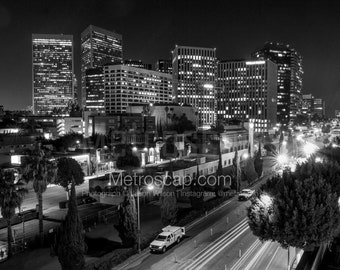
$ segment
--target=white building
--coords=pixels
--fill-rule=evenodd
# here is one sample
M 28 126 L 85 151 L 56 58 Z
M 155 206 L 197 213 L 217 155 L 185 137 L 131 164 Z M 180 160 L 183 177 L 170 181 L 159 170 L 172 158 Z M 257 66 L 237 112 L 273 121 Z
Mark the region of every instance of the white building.
M 217 118 L 220 123 L 226 121 L 233 119 L 238 119 L 246 122 L 250 122 L 254 123 L 255 132 L 261 133 L 267 132 L 276 125 L 277 117 L 277 65 L 270 60 L 252 61 L 247 61 L 241 60 L 239 61 L 222 61 L 218 64 L 217 83 Z
M 172 82 L 172 78 L 171 74 L 167 74 L 160 72 L 123 65 L 108 65 L 104 67 L 105 91 L 105 111 L 107 114 L 118 113 L 124 113 L 130 104 L 139 104 L 168 103 L 172 102 L 173 97 Z
M 199 115 L 200 125 L 213 125 L 215 122 L 215 87 L 216 65 L 216 48 L 206 48 L 182 46 L 177 46 L 177 44 L 172 53 L 173 74 L 174 86 L 174 92 L 177 102 L 181 105 L 190 105 L 198 109 Z

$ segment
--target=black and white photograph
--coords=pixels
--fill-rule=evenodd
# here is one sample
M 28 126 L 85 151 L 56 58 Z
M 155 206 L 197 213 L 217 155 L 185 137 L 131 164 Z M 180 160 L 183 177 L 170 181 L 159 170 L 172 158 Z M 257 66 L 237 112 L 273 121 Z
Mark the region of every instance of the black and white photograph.
M 340 1 L 336 0 L 13 0 L 0 0 L 0 270 L 340 270 Z

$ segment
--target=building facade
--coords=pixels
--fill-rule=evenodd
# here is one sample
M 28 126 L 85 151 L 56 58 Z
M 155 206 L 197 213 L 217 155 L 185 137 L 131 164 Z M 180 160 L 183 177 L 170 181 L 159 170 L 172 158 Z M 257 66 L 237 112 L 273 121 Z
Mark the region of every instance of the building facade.
M 269 60 L 247 61 L 239 60 L 237 61 L 222 61 L 218 63 L 217 80 L 217 122 L 221 124 L 232 119 L 237 119 L 248 122 L 254 122 L 254 132 L 267 132 L 276 125 L 276 117 L 277 109 L 276 105 L 277 89 L 277 68 L 276 64 Z
M 82 32 L 81 37 L 81 60 L 82 94 L 82 106 L 85 107 L 86 105 L 86 91 L 89 91 L 91 96 L 92 88 L 86 88 L 86 80 L 85 78 L 87 69 L 94 68 L 102 67 L 104 65 L 114 63 L 121 63 L 123 59 L 123 46 L 122 35 L 119 34 L 112 31 L 110 31 L 91 25 Z M 93 91 L 97 92 L 97 87 L 95 87 Z
M 161 72 L 165 73 L 172 74 L 172 63 L 171 59 L 168 60 L 164 59 L 160 59 L 158 60 L 157 61 L 155 66 L 155 70 Z
M 277 121 L 284 125 L 288 125 L 290 121 L 294 119 L 296 115 L 301 114 L 302 100 L 302 74 L 303 76 L 302 57 L 296 50 L 285 44 L 269 42 L 265 44 L 263 48 L 253 53 L 253 57 L 257 59 L 268 59 L 277 64 L 278 73 L 277 102 Z
M 86 88 L 85 95 L 85 110 L 88 111 L 92 112 L 105 113 L 105 104 L 104 95 L 105 97 L 104 88 L 104 75 L 102 66 L 97 68 L 90 68 L 85 71 L 85 84 Z
M 142 69 L 124 65 L 108 65 L 104 67 L 105 93 L 105 113 L 109 114 L 126 112 L 127 107 L 131 104 L 139 104 L 168 103 L 172 102 L 173 96 L 172 81 L 172 77 L 170 74 L 166 74 L 159 72 L 150 70 Z
M 319 98 L 314 98 L 313 113 L 313 115 L 316 115 L 322 118 L 325 117 L 325 101 L 323 99 Z
M 57 131 L 59 136 L 62 136 L 69 133 L 84 134 L 84 122 L 81 117 L 63 117 L 65 118 L 61 118 L 57 119 Z
M 193 107 L 188 105 L 184 106 L 181 106 L 175 103 L 156 103 L 151 106 L 150 104 L 133 104 L 127 107 L 127 113 L 142 113 L 146 111 L 148 115 L 155 117 L 156 124 L 159 128 L 160 126 L 165 127 L 172 124 L 174 117 L 180 117 L 183 115 L 185 115 L 187 119 L 193 123 L 193 125 L 197 126 L 197 121 L 198 119 L 196 111 Z
M 216 104 L 215 101 L 215 88 L 216 66 L 216 48 L 185 47 L 176 45 L 176 46 L 172 53 L 172 64 L 173 78 L 175 101 L 182 105 L 190 105 L 197 109 L 199 116 L 199 126 L 206 126 L 214 125 L 216 120 L 215 115 Z
M 68 35 L 32 34 L 32 75 L 33 109 L 34 114 L 51 114 L 53 110 L 63 111 L 65 110 L 69 102 L 74 100 L 73 75 L 73 35 Z
M 302 96 L 302 109 L 301 113 L 309 119 L 313 116 L 314 108 L 314 96 L 311 94 L 305 94 L 303 95 Z

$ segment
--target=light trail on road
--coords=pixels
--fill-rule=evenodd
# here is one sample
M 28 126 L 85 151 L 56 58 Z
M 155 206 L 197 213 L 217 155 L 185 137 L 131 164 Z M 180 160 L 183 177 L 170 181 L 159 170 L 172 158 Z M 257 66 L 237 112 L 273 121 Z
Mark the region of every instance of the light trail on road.
M 204 249 L 194 256 L 191 263 L 183 268 L 178 268 L 185 270 L 199 270 L 207 263 L 217 255 L 224 249 L 234 241 L 241 235 L 249 229 L 246 217 L 245 218 L 231 229 L 220 237 L 210 244 Z

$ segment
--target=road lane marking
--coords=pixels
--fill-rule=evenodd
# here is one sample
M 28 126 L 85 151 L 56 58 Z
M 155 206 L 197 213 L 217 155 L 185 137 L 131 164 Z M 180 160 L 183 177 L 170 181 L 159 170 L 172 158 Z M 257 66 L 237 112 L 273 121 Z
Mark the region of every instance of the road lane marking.
M 269 267 L 274 259 L 280 247 L 281 246 L 278 246 L 275 251 L 269 263 L 265 269 L 266 270 L 270 269 L 269 268 Z
M 261 253 L 263 253 L 264 250 L 269 246 L 270 242 L 265 242 L 260 249 L 255 255 L 245 268 L 242 270 L 248 270 L 253 269 L 253 265 L 256 264 L 260 257 Z
M 208 245 L 208 246 L 193 257 L 193 261 L 188 265 L 184 266 L 183 270 L 184 269 L 199 269 L 202 267 L 229 245 L 241 235 L 249 229 L 246 217 L 239 223 L 225 233 L 213 242 Z
M 262 244 L 260 240 L 258 239 L 256 239 L 253 243 L 246 251 L 243 255 L 230 269 L 231 270 L 235 270 L 239 269 L 244 262 L 250 257 L 255 249 L 256 249 Z

